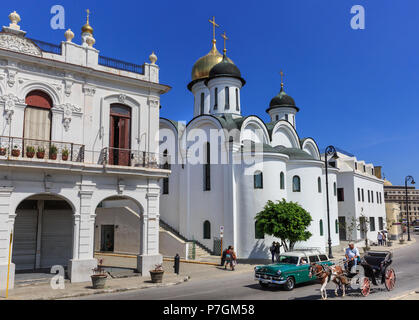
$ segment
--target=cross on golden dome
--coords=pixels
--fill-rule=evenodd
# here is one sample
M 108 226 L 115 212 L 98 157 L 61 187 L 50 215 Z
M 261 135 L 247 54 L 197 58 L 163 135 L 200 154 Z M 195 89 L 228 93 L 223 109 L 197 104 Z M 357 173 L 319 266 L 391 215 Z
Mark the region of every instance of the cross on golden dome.
M 216 42 L 215 35 L 215 28 L 220 26 L 215 22 L 215 16 L 213 16 L 213 20 L 208 20 L 213 26 L 213 40 L 214 44 Z
M 89 17 L 91 13 L 89 9 L 87 9 L 86 12 L 87 14 L 86 23 L 82 28 L 82 33 L 88 32 L 87 33 L 93 34 L 93 28 L 90 26 L 89 21 Z
M 283 89 L 284 85 L 283 78 L 284 80 L 284 72 L 281 70 L 279 74 L 280 74 L 281 78 L 281 89 Z

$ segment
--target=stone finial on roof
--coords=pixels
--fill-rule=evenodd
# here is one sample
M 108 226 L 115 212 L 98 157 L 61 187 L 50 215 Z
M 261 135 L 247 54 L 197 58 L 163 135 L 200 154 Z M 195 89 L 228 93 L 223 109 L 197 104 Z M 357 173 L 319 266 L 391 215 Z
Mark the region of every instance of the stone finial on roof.
M 13 12 L 8 15 L 10 16 L 8 16 L 11 22 L 8 27 L 16 30 L 20 30 L 20 26 L 18 24 L 21 20 L 21 18 L 19 14 L 15 11 L 13 11 Z

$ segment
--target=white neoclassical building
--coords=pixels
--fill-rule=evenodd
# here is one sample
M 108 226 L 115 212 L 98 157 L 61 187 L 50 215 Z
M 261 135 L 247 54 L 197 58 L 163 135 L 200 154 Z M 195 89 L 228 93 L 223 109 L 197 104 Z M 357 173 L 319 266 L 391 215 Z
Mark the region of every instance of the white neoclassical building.
M 8 16 L 12 22 L 1 30 L 0 42 L 0 289 L 5 288 L 9 250 L 9 238 L 13 235 L 11 246 L 10 287 L 13 287 L 14 273 L 27 270 L 48 269 L 55 264 L 67 267 L 68 277 L 74 282 L 87 281 L 97 263 L 93 250 L 113 251 L 119 244 L 114 240 L 127 234 L 133 234 L 137 239 L 131 248 L 138 254 L 138 271 L 146 273 L 162 260 L 159 250 L 159 179 L 167 177 L 170 171 L 161 168 L 158 152 L 158 138 L 160 95 L 168 91 L 169 87 L 159 83 L 159 70 L 154 53 L 150 55 L 150 63 L 138 65 L 102 56 L 94 46 L 93 29 L 88 22 L 82 27 L 81 44 L 73 43 L 74 34 L 70 29 L 65 32 L 66 41 L 54 45 L 32 39 L 19 26 L 20 16 L 15 11 Z M 118 215 L 130 215 L 130 225 L 118 225 Z
M 192 69 L 192 80 L 187 87 L 194 96 L 194 118 L 186 123 L 160 118 L 160 153 L 171 155 L 170 178 L 161 180 L 160 215 L 162 222 L 186 242 L 197 242 L 200 246 L 216 254 L 220 254 L 220 229 L 223 229 L 223 247 L 233 244 L 240 258 L 268 258 L 271 241 L 278 240 L 259 233 L 256 229 L 254 217 L 261 211 L 268 200 L 284 200 L 297 202 L 312 215 L 313 220 L 309 228 L 312 236 L 307 242 L 297 243 L 299 247 L 325 249 L 328 238 L 326 199 L 325 166 L 314 138 L 301 138 L 297 131 L 297 114 L 299 110 L 292 98 L 286 94 L 282 83 L 280 93 L 265 104 L 270 118 L 268 124 L 255 115 L 244 116 L 242 108 L 246 105 L 240 98 L 245 82 L 238 67 L 226 55 L 226 49 L 223 55 L 218 52 L 214 38 L 210 52 L 196 61 Z M 330 228 L 332 245 L 339 245 L 338 222 L 337 181 L 338 169 L 329 167 Z M 167 248 L 174 242 L 161 241 L 161 250 L 169 253 Z

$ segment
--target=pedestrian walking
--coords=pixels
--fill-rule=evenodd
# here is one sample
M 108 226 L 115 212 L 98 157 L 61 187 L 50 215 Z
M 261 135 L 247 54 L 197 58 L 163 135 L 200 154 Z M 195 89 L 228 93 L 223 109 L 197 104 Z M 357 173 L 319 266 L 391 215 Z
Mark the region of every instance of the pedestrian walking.
M 221 261 L 221 262 L 220 266 L 224 266 L 226 258 L 226 253 L 228 249 L 225 249 L 222 254 Z
M 382 242 L 385 247 L 387 244 L 387 237 L 385 232 L 383 230 L 382 235 Z
M 234 271 L 235 269 L 236 264 L 237 266 L 237 258 L 236 254 L 234 250 L 234 249 L 233 245 L 230 250 L 231 252 L 232 257 L 230 265 L 231 270 Z
M 276 262 L 275 261 L 275 254 L 276 246 L 276 242 L 273 242 L 271 247 L 270 248 L 271 255 L 272 259 L 272 263 Z
M 277 263 L 279 260 L 280 252 L 280 248 L 282 245 L 278 242 L 276 242 L 275 251 L 275 255 Z
M 378 232 L 377 237 L 379 247 L 380 246 L 382 246 L 383 238 L 383 236 L 381 232 Z
M 227 250 L 226 251 L 225 261 L 224 268 L 227 269 L 227 265 L 231 265 L 232 261 L 232 249 L 231 251 L 232 246 L 229 246 Z

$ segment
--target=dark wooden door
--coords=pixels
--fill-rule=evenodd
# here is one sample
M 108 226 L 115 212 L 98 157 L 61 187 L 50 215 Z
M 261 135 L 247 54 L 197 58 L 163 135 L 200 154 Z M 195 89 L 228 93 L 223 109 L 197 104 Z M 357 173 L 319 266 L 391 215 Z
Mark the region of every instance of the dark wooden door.
M 110 124 L 110 146 L 109 159 L 110 164 L 116 165 L 129 166 L 130 164 L 130 153 L 131 155 L 130 144 L 131 114 L 129 108 L 122 105 L 111 105 Z
M 340 240 L 347 240 L 346 237 L 346 226 L 345 217 L 339 217 L 339 236 Z

